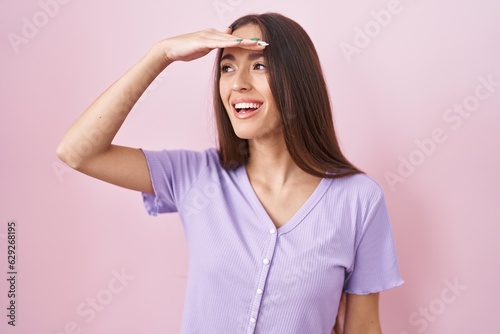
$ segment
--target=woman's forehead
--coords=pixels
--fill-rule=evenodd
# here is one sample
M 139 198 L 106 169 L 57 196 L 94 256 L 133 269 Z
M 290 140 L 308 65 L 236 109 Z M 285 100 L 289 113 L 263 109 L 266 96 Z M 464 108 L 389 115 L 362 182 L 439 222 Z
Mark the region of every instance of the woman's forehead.
M 241 59 L 247 60 L 251 62 L 254 61 L 258 60 L 265 57 L 262 51 L 247 50 L 239 48 L 226 48 L 223 53 L 221 57 L 221 62 L 225 60 L 231 61 L 235 61 Z
M 252 24 L 248 24 L 235 29 L 232 33 L 233 36 L 246 39 L 257 38 L 262 39 L 262 34 L 259 26 Z M 224 48 L 222 55 L 223 59 L 227 54 L 233 55 L 233 58 L 238 57 L 244 56 L 245 57 L 251 54 L 255 54 L 255 51 L 248 50 L 238 47 L 234 47 L 232 48 Z M 262 52 L 258 52 L 261 54 L 262 56 Z

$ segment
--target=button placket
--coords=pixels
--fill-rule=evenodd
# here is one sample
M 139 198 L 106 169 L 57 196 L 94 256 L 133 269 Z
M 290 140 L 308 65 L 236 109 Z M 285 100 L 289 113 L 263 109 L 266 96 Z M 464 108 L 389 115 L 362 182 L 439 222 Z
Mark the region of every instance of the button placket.
M 270 239 L 267 250 L 265 256 L 262 260 L 260 275 L 258 284 L 252 303 L 250 315 L 248 328 L 247 329 L 246 334 L 253 334 L 255 330 L 259 312 L 265 288 L 265 284 L 267 279 L 270 267 L 272 264 L 272 260 L 275 250 L 277 239 L 278 234 L 276 229 L 272 228 L 269 231 Z

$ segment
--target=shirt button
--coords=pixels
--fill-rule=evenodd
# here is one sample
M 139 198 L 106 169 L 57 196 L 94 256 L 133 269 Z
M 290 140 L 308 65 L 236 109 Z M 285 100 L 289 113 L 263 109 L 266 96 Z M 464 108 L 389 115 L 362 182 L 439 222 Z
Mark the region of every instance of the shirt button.
M 276 229 L 273 228 L 269 230 L 270 235 L 271 234 L 275 234 L 276 233 Z
M 263 290 L 261 289 L 257 289 L 257 294 L 262 295 L 263 294 Z
M 263 261 L 264 264 L 267 265 L 270 263 L 269 259 L 265 258 Z
M 256 319 L 252 317 L 251 319 L 250 317 L 250 322 L 253 323 L 257 322 L 256 321 Z

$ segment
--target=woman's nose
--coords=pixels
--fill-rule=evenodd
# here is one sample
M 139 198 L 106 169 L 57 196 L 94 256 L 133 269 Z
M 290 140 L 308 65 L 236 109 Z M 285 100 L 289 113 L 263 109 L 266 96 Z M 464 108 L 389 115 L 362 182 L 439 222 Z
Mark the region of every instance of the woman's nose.
M 235 74 L 233 84 L 233 90 L 236 91 L 247 90 L 251 89 L 251 85 L 249 75 L 244 71 L 238 70 Z

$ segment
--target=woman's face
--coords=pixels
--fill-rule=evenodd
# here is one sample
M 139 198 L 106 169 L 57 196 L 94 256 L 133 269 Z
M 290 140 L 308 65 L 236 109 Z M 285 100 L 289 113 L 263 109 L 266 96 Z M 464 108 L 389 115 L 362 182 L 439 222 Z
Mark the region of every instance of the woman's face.
M 244 139 L 267 139 L 271 136 L 281 136 L 281 122 L 277 107 L 268 82 L 268 71 L 267 64 L 262 51 L 248 50 L 240 48 L 226 48 L 223 52 L 220 65 L 221 75 L 219 84 L 221 97 L 237 137 Z M 255 25 L 247 25 L 234 30 L 233 35 L 239 38 L 262 38 L 260 28 Z

